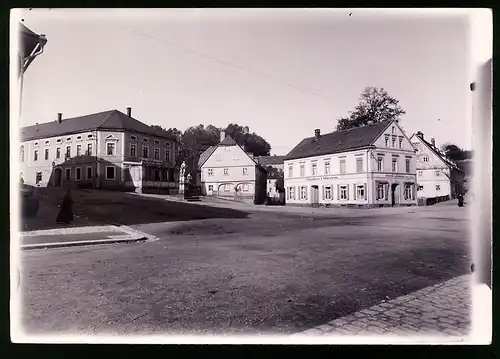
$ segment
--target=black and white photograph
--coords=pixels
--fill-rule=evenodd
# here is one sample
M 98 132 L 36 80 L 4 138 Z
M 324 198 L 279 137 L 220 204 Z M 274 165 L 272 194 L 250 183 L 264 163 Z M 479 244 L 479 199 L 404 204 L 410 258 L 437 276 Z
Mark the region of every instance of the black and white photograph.
M 491 251 L 492 231 L 492 14 L 490 9 L 235 8 L 93 9 L 28 8 L 11 10 L 10 65 L 11 340 L 16 343 L 383 344 L 490 344 L 492 332 Z

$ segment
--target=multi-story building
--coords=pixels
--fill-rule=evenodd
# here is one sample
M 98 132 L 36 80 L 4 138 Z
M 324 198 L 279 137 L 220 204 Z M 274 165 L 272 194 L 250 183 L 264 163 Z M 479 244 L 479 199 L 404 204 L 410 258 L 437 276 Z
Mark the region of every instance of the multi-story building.
M 63 119 L 60 113 L 56 121 L 21 128 L 20 161 L 22 178 L 26 184 L 38 186 L 73 186 L 143 191 L 163 189 L 174 192 L 178 189 L 178 172 L 175 167 L 176 137 L 156 130 L 131 117 L 131 109 L 127 107 L 127 115 L 117 110 L 113 110 L 74 118 Z
M 223 130 L 220 135 L 220 143 L 215 146 L 211 146 L 200 155 L 198 166 L 201 173 L 201 190 L 203 195 L 214 196 L 223 196 L 228 197 L 236 195 L 245 198 L 252 199 L 258 203 L 265 201 L 266 181 L 266 171 L 254 159 L 252 155 L 246 152 L 230 137 L 226 137 Z
M 286 204 L 307 205 L 377 207 L 405 205 L 416 205 L 416 183 L 415 150 L 410 141 L 402 130 L 397 121 L 386 121 L 344 131 L 338 131 L 322 135 L 319 129 L 315 129 L 315 136 L 303 139 L 284 159 L 286 198 Z
M 267 173 L 266 186 L 266 192 L 268 197 L 278 197 L 279 194 L 276 188 L 276 183 L 278 179 L 283 173 L 284 160 L 285 156 L 279 156 L 276 155 L 272 156 L 260 156 L 256 157 L 256 161 L 265 169 Z
M 434 138 L 429 142 L 424 139 L 424 134 L 420 131 L 411 136 L 410 140 L 416 149 L 417 191 L 417 198 L 425 204 L 431 204 L 448 200 L 454 198 L 459 194 L 463 194 L 463 190 L 466 174 L 455 164 L 448 160 L 444 154 L 436 147 Z

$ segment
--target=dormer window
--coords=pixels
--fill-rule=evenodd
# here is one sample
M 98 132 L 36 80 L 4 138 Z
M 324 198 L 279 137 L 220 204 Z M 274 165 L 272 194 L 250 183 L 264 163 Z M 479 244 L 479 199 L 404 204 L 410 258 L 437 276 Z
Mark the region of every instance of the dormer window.
M 92 139 L 93 137 L 92 133 L 91 135 L 90 133 L 88 136 L 89 139 Z
M 71 137 L 67 137 L 66 140 L 68 142 L 72 140 L 72 138 Z
M 57 139 L 56 141 L 57 143 L 61 143 L 62 141 L 62 139 Z
M 76 140 L 81 140 L 82 138 L 82 136 L 78 136 L 77 135 Z

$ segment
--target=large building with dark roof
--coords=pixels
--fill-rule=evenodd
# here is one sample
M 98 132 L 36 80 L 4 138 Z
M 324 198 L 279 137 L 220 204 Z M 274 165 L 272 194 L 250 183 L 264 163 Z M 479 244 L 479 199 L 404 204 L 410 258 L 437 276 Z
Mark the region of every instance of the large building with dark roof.
M 175 167 L 175 158 L 177 139 L 168 133 L 156 130 L 132 117 L 130 108 L 127 108 L 127 114 L 113 110 L 72 118 L 63 119 L 60 113 L 55 121 L 21 128 L 20 133 L 20 153 L 21 177 L 25 184 L 39 186 L 89 187 L 143 191 L 152 190 L 163 190 L 167 192 L 175 192 L 178 188 L 178 172 Z
M 415 149 L 397 121 L 386 121 L 344 131 L 338 131 L 322 135 L 319 129 L 315 129 L 314 136 L 305 138 L 284 157 L 284 173 L 287 204 L 306 205 L 373 207 L 408 205 L 416 205 L 416 182 Z

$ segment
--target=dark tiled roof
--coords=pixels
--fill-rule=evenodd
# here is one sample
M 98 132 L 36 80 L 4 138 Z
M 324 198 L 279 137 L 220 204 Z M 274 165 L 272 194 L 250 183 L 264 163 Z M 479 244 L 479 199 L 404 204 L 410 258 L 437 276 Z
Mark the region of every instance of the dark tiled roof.
M 205 150 L 200 156 L 198 162 L 198 168 L 202 168 L 200 167 L 205 163 L 215 150 L 218 147 L 216 146 L 211 146 Z
M 227 136 L 223 141 L 219 143 L 219 145 L 226 146 L 234 146 L 238 144 L 229 136 Z
M 143 123 L 133 118 L 129 117 L 123 113 L 117 110 L 112 110 L 103 112 L 73 118 L 63 119 L 60 124 L 56 121 L 21 128 L 21 140 L 24 141 L 34 139 L 58 136 L 73 133 L 83 132 L 91 130 L 126 130 L 148 135 L 176 140 L 175 136 L 158 131 Z
M 257 158 L 257 162 L 261 165 L 265 167 L 273 165 L 283 165 L 283 163 L 285 156 L 260 156 Z
M 284 160 L 289 160 L 321 155 L 333 154 L 370 146 L 393 121 L 385 121 L 375 124 L 365 126 L 343 131 L 337 131 L 322 135 L 316 140 L 314 136 L 303 139 L 300 143 L 285 156 Z
M 424 138 L 417 136 L 419 135 L 414 135 L 418 138 L 437 156 L 447 165 L 452 168 L 458 169 L 458 170 L 462 171 L 462 169 L 454 163 L 448 160 L 444 154 L 433 146 L 431 143 L 427 142 Z

